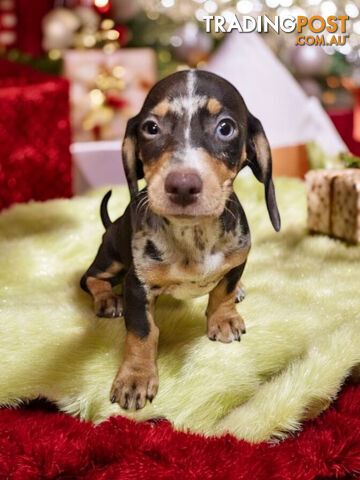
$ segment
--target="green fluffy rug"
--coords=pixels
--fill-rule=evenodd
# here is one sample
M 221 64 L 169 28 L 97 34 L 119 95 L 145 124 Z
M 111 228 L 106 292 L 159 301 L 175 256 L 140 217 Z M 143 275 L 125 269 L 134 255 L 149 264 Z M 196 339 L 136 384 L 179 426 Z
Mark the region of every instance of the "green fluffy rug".
M 243 278 L 247 291 L 247 297 L 238 307 L 246 322 L 247 332 L 240 343 L 224 344 L 209 341 L 205 333 L 205 316 L 206 296 L 186 303 L 163 297 L 158 303 L 156 317 L 160 329 L 159 352 L 159 392 L 152 404 L 131 415 L 108 401 L 111 383 L 120 364 L 125 331 L 123 319 L 99 319 L 94 315 L 91 298 L 79 289 L 79 279 L 94 257 L 103 231 L 98 213 L 101 199 L 106 189 L 96 190 L 82 197 L 16 206 L 0 215 L 0 356 L 1 360 L 0 405 L 17 405 L 24 401 L 42 396 L 54 401 L 61 410 L 98 423 L 112 415 L 121 414 L 139 420 L 165 416 L 176 427 L 210 435 L 230 432 L 239 438 L 255 442 L 283 436 L 299 428 L 302 420 L 316 414 L 334 398 L 354 365 L 360 363 L 360 249 L 326 237 L 307 235 L 305 223 L 306 207 L 304 187 L 300 181 L 280 179 L 275 183 L 283 227 L 278 235 L 272 230 L 263 199 L 262 185 L 247 177 L 237 181 L 236 189 L 245 209 L 251 227 L 253 246 Z M 110 203 L 110 212 L 113 219 L 120 215 L 128 200 L 126 187 L 115 187 Z

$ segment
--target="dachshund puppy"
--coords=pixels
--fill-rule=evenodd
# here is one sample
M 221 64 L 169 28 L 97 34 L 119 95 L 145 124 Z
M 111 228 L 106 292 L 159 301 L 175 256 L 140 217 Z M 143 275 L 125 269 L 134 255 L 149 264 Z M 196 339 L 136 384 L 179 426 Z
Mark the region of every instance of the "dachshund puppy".
M 280 218 L 277 206 L 272 178 L 272 165 L 270 148 L 261 124 L 248 110 L 240 94 L 229 82 L 214 74 L 205 71 L 189 70 L 173 74 L 156 84 L 149 93 L 139 114 L 128 122 L 122 149 L 123 162 L 132 200 L 121 217 L 112 224 L 107 213 L 107 204 L 111 191 L 104 197 L 101 207 L 101 215 L 106 231 L 95 259 L 81 280 L 81 286 L 93 296 L 96 315 L 103 317 L 124 316 L 127 332 L 123 363 L 113 383 L 110 395 L 111 402 L 118 402 L 123 409 L 143 409 L 147 400 L 152 401 L 158 389 L 158 376 L 156 362 L 159 331 L 154 319 L 155 302 L 159 295 L 169 294 L 180 300 L 209 294 L 207 310 L 207 334 L 210 340 L 228 343 L 239 339 L 245 331 L 244 321 L 237 311 L 235 303 L 243 298 L 244 292 L 240 282 L 250 248 L 250 233 L 245 213 L 233 190 L 233 182 L 239 170 L 248 164 L 260 182 L 264 183 L 267 208 L 275 231 L 280 230 Z M 123 276 L 123 297 L 113 294 L 112 287 L 120 281 Z M 138 192 L 137 179 L 146 178 L 147 187 Z

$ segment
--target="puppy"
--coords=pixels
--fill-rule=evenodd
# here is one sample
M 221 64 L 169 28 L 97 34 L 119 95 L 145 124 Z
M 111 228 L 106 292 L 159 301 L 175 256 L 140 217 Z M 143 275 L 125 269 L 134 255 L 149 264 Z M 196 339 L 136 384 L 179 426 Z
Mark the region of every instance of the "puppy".
M 103 317 L 124 316 L 127 331 L 123 363 L 113 383 L 110 395 L 111 402 L 118 402 L 123 409 L 143 409 L 147 400 L 152 401 L 158 390 L 158 376 L 156 362 L 159 331 L 154 319 L 155 302 L 159 295 L 169 294 L 180 300 L 209 294 L 207 310 L 207 334 L 210 340 L 227 343 L 240 339 L 245 330 L 244 321 L 237 311 L 235 303 L 243 298 L 244 292 L 240 282 L 250 248 L 250 232 L 244 211 L 233 190 L 233 182 L 239 170 L 248 165 L 260 182 L 264 183 L 267 208 L 274 230 L 280 231 L 280 219 L 273 186 L 271 154 L 268 142 L 261 124 L 248 110 L 240 94 L 229 82 L 214 74 L 205 71 L 189 70 L 173 74 L 156 84 L 149 93 L 139 114 L 128 122 L 122 149 L 123 162 L 132 200 L 121 217 L 112 224 L 107 213 L 107 204 L 111 191 L 104 197 L 101 207 L 101 215 L 106 231 L 95 259 L 81 280 L 81 286 L 93 296 L 96 315 Z M 123 276 L 123 297 L 115 295 L 111 289 Z M 146 178 L 147 187 L 138 192 L 137 179 Z

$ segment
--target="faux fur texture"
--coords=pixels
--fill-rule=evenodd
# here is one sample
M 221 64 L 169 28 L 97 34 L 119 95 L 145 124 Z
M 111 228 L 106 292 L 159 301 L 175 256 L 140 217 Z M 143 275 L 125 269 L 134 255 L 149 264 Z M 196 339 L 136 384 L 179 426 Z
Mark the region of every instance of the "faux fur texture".
M 205 297 L 187 303 L 163 298 L 158 304 L 156 316 L 160 329 L 159 360 L 160 390 L 154 401 L 143 410 L 129 414 L 109 402 L 109 393 L 112 380 L 121 362 L 121 351 L 125 331 L 122 319 L 98 319 L 94 314 L 90 297 L 79 289 L 79 279 L 97 250 L 102 232 L 98 211 L 104 188 L 72 200 L 60 200 L 16 206 L 0 216 L 0 306 L 0 357 L 2 361 L 0 381 L 0 405 L 14 405 L 40 395 L 53 400 L 63 411 L 97 422 L 119 413 L 140 420 L 165 416 L 176 428 L 211 434 L 230 432 L 239 438 L 255 442 L 295 431 L 304 417 L 315 415 L 333 399 L 352 367 L 360 362 L 360 249 L 323 236 L 308 236 L 305 227 L 306 206 L 303 183 L 295 180 L 279 180 L 276 185 L 283 226 L 281 234 L 274 233 L 267 216 L 261 186 L 248 178 L 237 181 L 236 189 L 247 213 L 253 237 L 253 247 L 243 279 L 247 289 L 247 298 L 238 307 L 246 322 L 247 332 L 240 343 L 224 344 L 209 341 L 205 335 Z M 124 188 L 116 188 L 109 207 L 112 218 L 116 218 L 129 200 Z
M 175 432 L 168 422 L 150 423 L 135 423 L 120 416 L 114 417 L 96 427 L 90 423 L 86 423 L 60 413 L 47 412 L 38 408 L 14 410 L 5 409 L 0 412 L 0 480 L 76 479 L 89 480 L 299 480 L 359 479 L 360 470 L 360 387 L 347 386 L 334 406 L 313 422 L 308 422 L 298 437 L 289 439 L 276 445 L 262 444 L 252 445 L 228 435 L 218 438 L 205 438 L 198 435 Z

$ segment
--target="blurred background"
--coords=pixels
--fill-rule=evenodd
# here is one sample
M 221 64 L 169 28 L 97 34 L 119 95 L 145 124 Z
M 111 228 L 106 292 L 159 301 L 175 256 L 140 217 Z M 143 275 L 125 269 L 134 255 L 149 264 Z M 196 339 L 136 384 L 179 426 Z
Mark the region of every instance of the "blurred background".
M 4 208 L 15 202 L 71 195 L 105 183 L 120 183 L 124 180 L 120 156 L 121 141 L 127 120 L 138 112 L 148 91 L 157 80 L 175 71 L 190 68 L 207 69 L 227 78 L 239 89 L 251 111 L 262 121 L 273 151 L 275 174 L 302 177 L 309 168 L 327 166 L 358 165 L 360 150 L 360 0 L 168 0 L 17 0 L 0 0 L 0 208 Z M 271 18 L 277 15 L 311 16 L 348 15 L 348 40 L 344 45 L 330 47 L 296 46 L 296 33 L 234 33 L 218 34 L 205 32 L 204 15 L 223 15 L 229 22 L 234 15 L 265 15 Z

